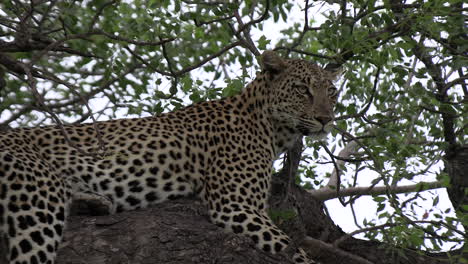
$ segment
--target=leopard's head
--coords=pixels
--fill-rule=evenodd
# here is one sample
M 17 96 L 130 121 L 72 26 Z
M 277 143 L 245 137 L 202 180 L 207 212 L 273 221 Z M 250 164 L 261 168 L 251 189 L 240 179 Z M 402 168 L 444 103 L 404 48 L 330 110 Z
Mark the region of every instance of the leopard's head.
M 285 128 L 297 134 L 301 134 L 305 136 L 311 136 L 317 139 L 323 138 L 329 133 L 333 126 L 334 116 L 333 110 L 337 99 L 337 90 L 333 83 L 338 76 L 340 71 L 328 71 L 314 64 L 304 60 L 291 60 L 283 59 L 271 51 L 266 51 L 262 56 L 262 66 L 267 75 L 267 81 L 271 95 L 271 107 L 270 111 L 275 124 Z

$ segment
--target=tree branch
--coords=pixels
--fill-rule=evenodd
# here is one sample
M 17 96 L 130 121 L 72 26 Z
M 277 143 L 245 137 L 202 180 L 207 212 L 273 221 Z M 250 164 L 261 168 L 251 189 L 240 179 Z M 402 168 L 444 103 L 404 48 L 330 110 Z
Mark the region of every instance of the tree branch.
M 231 49 L 240 45 L 241 45 L 241 42 L 240 41 L 236 41 L 224 47 L 220 50 L 215 53 L 214 53 L 195 64 L 187 67 L 175 73 L 176 76 L 180 76 L 194 69 L 198 68 L 202 66 L 213 59 L 220 56 Z
M 339 182 L 338 178 L 339 172 L 338 174 L 337 167 L 339 169 L 338 170 L 344 166 L 346 162 L 344 159 L 338 159 L 340 160 L 336 161 L 337 168 L 335 168 L 334 169 L 326 186 L 336 188 L 335 190 L 338 190 L 338 186 Z M 339 152 L 338 157 L 344 158 L 348 158 L 353 154 L 359 149 L 359 145 L 355 141 L 351 141 Z
M 340 256 L 344 258 L 345 259 L 356 261 L 357 263 L 368 264 L 375 264 L 357 255 L 353 254 L 350 253 L 338 248 L 333 245 L 317 239 L 307 236 L 303 241 L 301 244 L 302 247 L 313 251 L 317 251 L 317 249 L 325 251 L 329 253 L 330 254 L 335 254 Z
M 393 188 L 385 186 L 363 187 L 352 187 L 341 189 L 338 194 L 337 191 L 328 187 L 324 187 L 316 190 L 308 190 L 308 192 L 318 200 L 325 201 L 340 197 L 345 197 L 357 195 L 379 195 L 386 194 L 389 192 L 397 194 L 400 193 L 404 193 L 422 191 L 441 188 L 445 188 L 439 180 L 434 182 L 420 182 L 416 184 L 412 185 L 397 186 Z

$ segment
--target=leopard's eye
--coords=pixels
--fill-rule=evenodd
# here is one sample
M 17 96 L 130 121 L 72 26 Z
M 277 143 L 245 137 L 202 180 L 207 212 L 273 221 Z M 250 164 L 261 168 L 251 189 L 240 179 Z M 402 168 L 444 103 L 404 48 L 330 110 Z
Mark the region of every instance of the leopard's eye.
M 309 88 L 306 84 L 302 83 L 297 83 L 293 84 L 294 89 L 299 93 L 301 94 L 305 94 L 309 92 Z

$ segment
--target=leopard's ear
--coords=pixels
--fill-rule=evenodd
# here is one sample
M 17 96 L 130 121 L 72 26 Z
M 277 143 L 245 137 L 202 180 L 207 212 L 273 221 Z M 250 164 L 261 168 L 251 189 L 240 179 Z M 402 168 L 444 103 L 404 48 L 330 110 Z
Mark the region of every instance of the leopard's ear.
M 335 81 L 341 77 L 346 71 L 343 66 L 342 64 L 338 64 L 330 63 L 325 68 L 329 75 L 329 78 L 333 81 Z
M 283 71 L 287 68 L 287 66 L 286 62 L 273 51 L 268 50 L 264 52 L 261 56 L 261 63 L 262 69 L 269 72 L 273 74 L 277 74 L 282 72 Z

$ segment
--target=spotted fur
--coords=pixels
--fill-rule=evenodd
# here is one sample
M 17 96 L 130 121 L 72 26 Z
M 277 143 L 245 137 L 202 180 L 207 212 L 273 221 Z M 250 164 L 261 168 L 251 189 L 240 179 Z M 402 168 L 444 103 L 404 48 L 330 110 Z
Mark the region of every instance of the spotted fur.
M 270 51 L 262 56 L 263 71 L 239 95 L 219 100 L 199 103 L 177 111 L 144 118 L 111 120 L 97 123 L 98 130 L 106 148 L 105 156 L 85 156 L 67 143 L 60 129 L 54 126 L 16 129 L 0 133 L 0 232 L 6 234 L 8 245 L 7 259 L 13 264 L 53 263 L 62 235 L 69 204 L 72 199 L 98 199 L 107 204 L 110 213 L 142 208 L 182 196 L 196 194 L 206 203 L 213 223 L 233 232 L 251 237 L 258 247 L 266 251 L 275 253 L 284 250 L 290 243 L 288 236 L 273 224 L 266 212 L 272 163 L 276 157 L 290 147 L 297 136 L 303 135 L 321 138 L 329 132 L 333 118 L 332 108 L 336 100 L 336 89 L 332 83 L 333 75 L 311 63 L 301 60 L 283 60 Z M 99 144 L 93 124 L 65 125 L 66 133 L 73 144 L 87 152 L 95 152 Z M 305 254 L 299 250 L 295 257 L 296 264 L 308 261 Z

